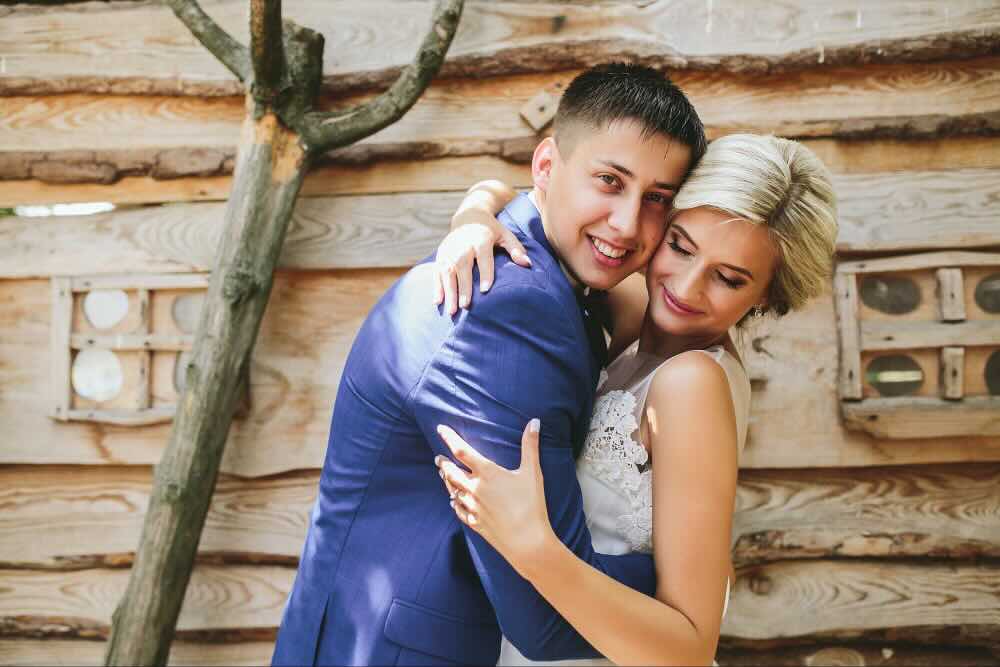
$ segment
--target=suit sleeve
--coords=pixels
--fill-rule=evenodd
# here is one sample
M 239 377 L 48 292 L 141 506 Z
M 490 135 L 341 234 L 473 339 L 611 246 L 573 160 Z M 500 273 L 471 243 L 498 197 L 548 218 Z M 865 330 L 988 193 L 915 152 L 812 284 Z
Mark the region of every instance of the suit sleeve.
M 519 466 L 521 433 L 533 416 L 542 419 L 540 451 L 549 517 L 555 533 L 582 560 L 625 585 L 651 596 L 656 591 L 653 559 L 644 553 L 611 556 L 595 553 L 585 520 L 582 497 L 572 453 L 573 428 L 586 428 L 591 415 L 581 415 L 591 380 L 581 355 L 589 353 L 573 338 L 570 318 L 559 301 L 536 286 L 496 286 L 468 311 L 463 311 L 446 341 L 432 358 L 410 396 L 411 407 L 426 438 L 437 454 L 450 455 L 435 429 L 441 423 L 452 427 L 482 454 L 510 470 Z M 577 631 L 477 533 L 463 526 L 474 564 L 497 615 L 502 632 L 525 657 L 534 660 L 556 660 L 599 656 Z

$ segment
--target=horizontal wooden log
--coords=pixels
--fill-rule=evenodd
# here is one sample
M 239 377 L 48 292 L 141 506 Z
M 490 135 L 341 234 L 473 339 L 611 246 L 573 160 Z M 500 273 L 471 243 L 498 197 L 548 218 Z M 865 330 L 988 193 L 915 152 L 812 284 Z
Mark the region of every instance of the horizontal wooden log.
M 86 216 L 55 216 L 47 218 L 6 218 L 0 228 L 0 279 L 110 273 L 172 272 L 209 271 L 224 209 L 222 203 L 196 203 L 154 207 L 129 208 Z M 839 246 L 845 250 L 926 247 L 1000 245 L 1000 169 L 869 175 L 865 178 L 834 178 L 842 210 Z M 280 261 L 281 268 L 301 270 L 410 266 L 434 251 L 447 229 L 448 222 L 464 191 L 306 198 L 298 202 Z M 869 189 L 893 186 L 896 202 L 909 198 L 915 205 L 902 207 L 869 196 Z M 932 179 L 953 189 L 950 198 L 925 198 L 925 184 Z M 886 266 L 889 271 L 898 263 L 922 261 L 911 259 L 876 260 L 872 266 Z M 844 263 L 841 270 L 850 271 L 856 263 Z M 951 255 L 946 259 L 960 261 L 966 255 Z
M 463 190 L 479 180 L 498 177 L 516 187 L 527 187 L 531 185 L 529 165 L 515 164 L 496 156 L 469 156 L 450 158 L 395 160 L 356 165 L 326 165 L 313 169 L 303 185 L 302 195 L 308 197 L 344 195 Z M 828 139 L 809 139 L 802 141 L 819 156 L 831 171 L 837 174 L 880 174 L 887 172 L 911 172 L 916 165 L 933 166 L 936 171 L 1000 168 L 1000 136 L 938 139 L 843 141 Z M 55 184 L 34 180 L 0 180 L 0 205 L 5 206 L 78 202 L 111 202 L 119 205 L 223 200 L 228 197 L 231 181 L 230 176 L 182 177 L 160 180 L 147 176 L 130 176 L 112 184 Z M 866 206 L 852 205 L 844 212 L 845 201 L 841 201 L 841 214 L 848 213 L 848 219 L 841 218 L 843 246 L 852 250 L 863 250 L 884 241 L 869 233 L 866 239 L 858 236 L 886 214 L 877 212 L 887 199 L 865 198 L 870 202 Z M 988 209 L 989 199 L 982 195 L 975 197 L 975 207 L 966 204 L 967 193 L 959 198 L 948 197 L 949 206 L 957 206 L 962 211 L 957 217 L 980 214 Z M 936 178 L 926 178 L 923 185 L 935 189 L 940 179 L 939 173 Z M 988 192 L 993 182 L 985 178 L 979 192 Z M 946 191 L 935 191 L 934 202 L 939 201 Z M 908 207 L 911 213 L 921 204 Z
M 932 63 L 916 68 L 892 65 L 744 77 L 715 72 L 679 72 L 673 78 L 690 96 L 712 136 L 741 131 L 772 133 L 795 138 L 860 137 L 902 138 L 994 134 L 1000 129 L 1000 77 L 997 57 L 948 63 Z M 244 112 L 242 98 L 124 97 L 64 95 L 44 97 L 7 97 L 0 100 L 0 178 L 68 182 L 110 182 L 120 177 L 149 174 L 159 178 L 223 174 L 229 170 Z M 362 142 L 331 154 L 330 159 L 351 164 L 395 158 L 495 155 L 519 161 L 527 160 L 538 136 L 519 115 L 519 109 L 541 89 L 567 83 L 576 71 L 502 78 L 440 81 L 432 85 L 404 118 Z M 338 103 L 355 103 L 363 98 L 351 98 Z
M 998 661 L 988 649 L 949 646 L 925 647 L 885 642 L 878 644 L 825 644 L 752 650 L 720 647 L 716 658 L 721 667 L 811 667 L 834 665 L 849 667 L 877 666 L 882 667 L 995 667 Z M 95 666 L 103 665 L 104 642 L 96 641 L 57 639 L 18 639 L 0 639 L 0 652 L 6 664 L 15 667 L 34 667 L 38 665 Z M 168 665 L 180 667 L 190 665 L 243 665 L 250 667 L 269 663 L 273 650 L 273 641 L 211 643 L 205 642 L 173 641 Z
M 869 665 L 883 667 L 995 667 L 999 659 L 988 649 L 954 646 L 924 647 L 885 642 L 872 645 L 864 644 L 811 644 L 806 646 L 751 650 L 731 649 L 722 644 L 715 659 L 723 667 L 817 667 L 821 666 L 862 667 Z
M 913 322 L 861 321 L 860 326 L 860 341 L 862 350 L 872 351 L 909 349 L 950 346 L 993 346 L 1000 345 L 1000 320 L 992 321 L 982 320 L 947 323 L 931 322 Z
M 364 316 L 402 270 L 392 270 L 279 273 L 258 340 L 251 372 L 250 407 L 246 417 L 233 423 L 222 471 L 247 477 L 321 466 L 327 441 L 330 414 L 345 357 Z M 825 295 L 801 311 L 778 320 L 768 320 L 742 333 L 744 357 L 756 381 L 748 443 L 740 463 L 748 468 L 788 468 L 890 465 L 914 463 L 1000 460 L 1000 438 L 899 439 L 887 444 L 866 434 L 845 429 L 836 392 L 838 357 L 832 299 Z M 47 417 L 51 393 L 47 362 L 26 364 L 25 360 L 46 360 L 48 353 L 50 284 L 45 280 L 0 280 L 0 371 L 0 424 L 4 424 L 0 463 L 149 464 L 157 462 L 168 432 L 165 426 L 134 428 L 78 423 L 56 423 Z
M 469 3 L 440 76 L 474 77 L 575 68 L 625 57 L 659 67 L 758 72 L 796 68 L 964 58 L 999 53 L 1000 16 L 992 4 L 976 0 L 954 0 L 946 7 L 931 5 L 916 13 L 905 0 L 891 0 L 832 13 L 827 3 L 815 1 L 780 6 L 763 0 L 713 6 L 690 0 L 680 3 L 629 5 L 499 2 Z M 116 4 L 11 12 L 3 20 L 8 27 L 0 44 L 6 63 L 0 89 L 8 94 L 51 94 L 83 91 L 122 94 L 234 95 L 240 90 L 236 81 L 163 6 Z M 383 86 L 391 82 L 416 49 L 430 16 L 431 2 L 289 0 L 284 7 L 284 16 L 324 34 L 327 42 L 324 66 L 327 87 L 343 90 Z M 204 2 L 207 12 L 242 42 L 248 43 L 245 8 L 240 1 Z M 75 43 L 91 44 L 85 53 L 68 45 Z M 751 19 L 755 29 L 745 30 Z
M 14 667 L 33 667 L 38 665 L 67 666 L 91 666 L 96 667 L 104 665 L 105 641 L 62 639 L 18 639 L 0 639 L 0 653 L 5 664 Z M 273 640 L 263 641 L 223 642 L 198 642 L 179 640 L 172 642 L 168 664 L 173 667 L 203 666 L 239 666 L 252 667 L 270 663 L 274 645 Z
M 740 569 L 722 632 L 730 646 L 791 645 L 816 638 L 908 641 L 923 644 L 956 643 L 969 646 L 994 644 L 1000 631 L 1000 610 L 995 603 L 1000 591 L 1000 566 L 989 564 L 948 565 L 838 561 L 790 561 Z M 126 585 L 128 570 L 93 569 L 63 572 L 0 569 L 0 584 L 6 592 L 0 599 L 0 634 L 11 636 L 105 636 L 113 607 Z M 271 566 L 227 566 L 196 565 L 177 627 L 181 634 L 267 629 L 277 626 L 295 569 Z
M 863 557 L 914 558 L 1000 558 L 1000 464 L 817 470 L 743 470 L 740 477 L 734 522 L 734 559 L 740 565 L 796 558 Z M 128 565 L 137 546 L 151 485 L 151 469 L 144 467 L 66 466 L 8 466 L 0 469 L 0 505 L 8 510 L 0 517 L 0 568 L 66 569 Z M 217 485 L 199 547 L 202 562 L 295 564 L 301 551 L 319 481 L 318 469 L 256 479 L 223 477 Z M 43 525 L 50 538 L 37 540 L 39 527 Z
M 948 566 L 933 564 L 839 561 L 787 561 L 740 569 L 728 611 L 721 633 L 733 646 L 751 646 L 766 641 L 770 644 L 801 642 L 803 638 L 862 639 L 871 641 L 906 640 L 922 644 L 954 643 L 967 646 L 996 644 L 1000 636 L 1000 564 Z
M 876 258 L 840 263 L 837 268 L 838 273 L 878 273 L 904 271 L 916 271 L 944 266 L 951 267 L 975 267 L 1000 265 L 1000 254 L 996 253 L 970 252 L 951 250 L 947 250 L 939 252 L 930 252 L 897 257 Z M 952 245 L 946 242 L 940 245 Z
M 64 572 L 56 571 L 0 570 L 0 586 L 6 591 L 0 600 L 0 635 L 44 636 L 55 635 L 106 637 L 112 614 L 126 587 L 129 574 L 127 569 L 90 569 Z M 201 564 L 194 567 L 177 626 L 178 632 L 200 632 L 233 629 L 271 628 L 277 626 L 295 574 L 295 569 L 278 566 L 219 566 Z
M 971 442 L 984 442 L 985 446 L 991 447 L 994 439 L 1000 436 L 1000 397 L 977 397 L 965 397 L 960 401 L 949 401 L 939 398 L 915 397 L 871 398 L 858 402 L 844 402 L 842 408 L 846 426 L 872 435 L 879 438 L 934 438 L 942 435 L 963 436 L 971 438 Z

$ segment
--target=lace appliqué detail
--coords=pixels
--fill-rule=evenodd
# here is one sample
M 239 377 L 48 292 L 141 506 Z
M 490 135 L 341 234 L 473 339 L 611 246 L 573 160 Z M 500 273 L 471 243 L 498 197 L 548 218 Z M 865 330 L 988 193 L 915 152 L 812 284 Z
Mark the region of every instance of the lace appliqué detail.
M 599 397 L 595 403 L 594 411 L 584 448 L 583 456 L 596 476 L 615 488 L 621 489 L 629 501 L 631 512 L 618 517 L 618 527 L 633 551 L 652 553 L 652 470 L 639 469 L 648 462 L 648 453 L 632 436 L 639 428 L 635 415 L 636 397 L 626 390 L 613 390 Z

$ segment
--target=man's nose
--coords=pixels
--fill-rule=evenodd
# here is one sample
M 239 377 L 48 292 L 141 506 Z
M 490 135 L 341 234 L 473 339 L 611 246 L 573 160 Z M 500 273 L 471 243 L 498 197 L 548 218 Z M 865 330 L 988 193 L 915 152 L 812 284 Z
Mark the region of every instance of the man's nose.
M 634 240 L 638 237 L 639 225 L 639 216 L 642 202 L 640 197 L 622 197 L 619 202 L 618 206 L 616 206 L 609 217 L 609 226 L 617 232 L 621 240 Z

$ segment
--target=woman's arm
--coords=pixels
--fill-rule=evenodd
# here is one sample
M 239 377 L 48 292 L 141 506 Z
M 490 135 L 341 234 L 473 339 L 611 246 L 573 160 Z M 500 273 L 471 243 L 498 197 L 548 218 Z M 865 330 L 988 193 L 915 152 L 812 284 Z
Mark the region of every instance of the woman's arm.
M 548 529 L 544 504 L 539 508 L 540 472 L 530 430 L 526 430 L 520 469 L 513 472 L 480 464 L 473 449 L 449 432 L 446 439 L 458 459 L 471 469 L 468 475 L 447 460 L 441 463 L 460 518 L 483 535 L 596 649 L 617 664 L 710 664 L 716 649 L 730 564 L 730 535 L 736 485 L 736 424 L 728 383 L 723 370 L 713 361 L 698 352 L 683 354 L 658 372 L 648 397 L 646 421 L 652 450 L 654 549 L 658 586 L 655 600 L 628 589 L 574 557 Z

